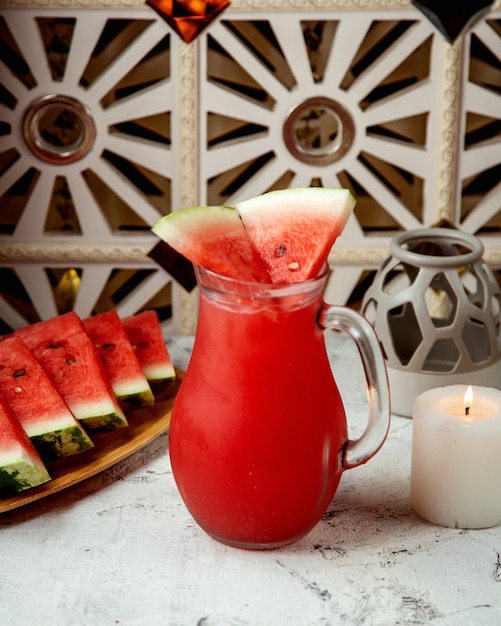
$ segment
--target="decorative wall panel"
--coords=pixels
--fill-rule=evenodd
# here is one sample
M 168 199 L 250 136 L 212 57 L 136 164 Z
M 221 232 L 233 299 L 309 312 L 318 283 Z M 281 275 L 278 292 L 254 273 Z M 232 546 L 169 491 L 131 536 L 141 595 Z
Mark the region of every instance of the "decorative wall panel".
M 501 11 L 492 14 L 475 27 L 465 41 L 462 64 L 460 105 L 458 118 L 459 126 L 457 185 L 455 203 L 456 211 L 455 218 L 464 230 L 478 234 L 483 237 L 487 246 L 495 251 L 500 249 L 499 235 L 501 224 L 501 23 Z
M 296 12 L 227 13 L 201 40 L 200 87 L 200 164 L 202 201 L 211 204 L 230 203 L 279 187 L 317 185 L 351 187 L 358 200 L 355 213 L 335 247 L 340 252 L 386 246 L 390 234 L 436 221 L 439 161 L 436 138 L 440 135 L 441 96 L 443 87 L 441 37 L 418 11 L 336 11 Z M 346 299 L 360 278 L 351 266 L 332 281 L 332 297 Z
M 180 331 L 176 302 L 178 287 L 170 277 L 145 256 L 156 241 L 149 227 L 180 203 L 179 110 L 178 40 L 152 10 L 74 10 L 48 7 L 43 9 L 5 9 L 0 16 L 0 34 L 2 38 L 0 188 L 0 271 L 3 275 L 0 288 L 0 332 L 74 308 L 84 316 L 115 306 L 123 314 L 155 306 L 167 330 Z
M 476 216 L 465 216 L 469 196 L 475 190 L 480 205 L 490 204 L 490 217 L 500 210 L 499 75 L 500 46 L 499 21 L 494 12 L 460 42 L 451 46 L 421 12 L 411 8 L 338 8 L 311 12 L 293 11 L 228 11 L 201 40 L 200 88 L 201 194 L 207 203 L 230 203 L 280 186 L 339 185 L 351 188 L 359 201 L 353 217 L 333 250 L 331 260 L 334 271 L 328 289 L 330 300 L 357 305 L 371 275 L 385 257 L 390 237 L 399 231 L 433 225 L 444 220 L 482 236 L 489 209 L 475 208 Z M 482 161 L 490 171 L 470 182 L 459 181 L 456 158 L 461 169 L 468 155 L 470 166 L 482 171 Z M 491 223 L 490 249 L 500 248 L 499 227 Z M 481 134 L 482 156 L 472 133 Z M 470 143 L 460 147 L 462 131 Z M 467 103 L 476 98 L 477 112 Z
M 123 311 L 154 306 L 162 315 L 166 332 L 193 332 L 196 294 L 188 294 L 146 255 L 155 242 L 148 229 L 163 213 L 201 203 L 226 204 L 278 187 L 310 185 L 340 185 L 352 188 L 358 200 L 354 215 L 332 252 L 327 298 L 357 307 L 373 275 L 388 252 L 389 239 L 399 231 L 446 222 L 481 236 L 486 246 L 486 258 L 498 274 L 501 266 L 501 121 L 501 12 L 499 2 L 452 44 L 409 0 L 289 0 L 275 1 L 236 0 L 189 45 L 141 0 L 126 4 L 49 0 L 32 5 L 7 1 L 0 20 L 2 50 L 0 141 L 0 273 L 0 319 L 4 329 L 51 314 L 69 306 L 85 313 L 114 305 Z M 57 295 L 69 281 L 69 301 Z M 63 101 L 45 96 L 64 95 Z

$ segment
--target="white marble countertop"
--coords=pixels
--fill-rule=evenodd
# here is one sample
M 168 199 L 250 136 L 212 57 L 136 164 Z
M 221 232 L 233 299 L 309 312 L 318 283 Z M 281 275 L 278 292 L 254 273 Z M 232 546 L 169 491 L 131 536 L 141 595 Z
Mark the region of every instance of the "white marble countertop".
M 421 520 L 409 506 L 409 483 L 412 421 L 394 416 L 387 442 L 377 456 L 364 466 L 345 472 L 337 494 L 322 520 L 310 534 L 292 546 L 270 551 L 246 551 L 224 546 L 207 537 L 192 520 L 176 490 L 169 464 L 166 434 L 141 451 L 100 474 L 49 498 L 0 515 L 0 625 L 11 626 L 350 626 L 360 625 L 495 626 L 501 624 L 501 526 L 485 530 L 444 529 Z M 353 436 L 363 424 L 365 414 L 357 358 L 351 342 L 332 333 L 327 339 L 335 376 L 346 403 Z M 183 337 L 169 339 L 169 348 L 177 366 L 185 369 L 193 340 Z

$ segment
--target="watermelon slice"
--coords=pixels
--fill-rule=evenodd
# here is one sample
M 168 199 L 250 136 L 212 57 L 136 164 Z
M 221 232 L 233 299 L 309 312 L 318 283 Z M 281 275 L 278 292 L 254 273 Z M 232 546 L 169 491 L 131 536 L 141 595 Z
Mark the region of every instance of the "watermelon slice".
M 47 482 L 51 479 L 40 457 L 26 434 L 7 403 L 0 398 L 0 498 L 9 497 L 25 490 Z
M 49 375 L 57 389 L 74 415 L 88 431 L 107 430 L 114 430 L 128 425 L 125 415 L 112 389 L 96 350 L 86 332 L 82 322 L 74 311 L 18 329 L 13 333 L 23 339 Z
M 174 212 L 163 218 L 151 229 L 164 241 L 195 264 L 200 265 L 223 275 L 242 280 L 279 283 L 296 282 L 315 277 L 327 261 L 331 248 L 346 224 L 354 208 L 355 200 L 349 189 L 337 188 L 306 187 L 272 191 L 248 200 L 237 203 L 236 210 L 229 207 L 213 206 L 200 206 Z
M 253 246 L 265 264 L 274 283 L 302 281 L 316 276 L 327 261 L 332 246 L 344 228 L 355 206 L 355 200 L 349 190 L 340 188 L 308 187 L 310 188 L 291 188 L 269 192 L 248 200 L 237 203 L 236 207 Z
M 269 282 L 270 277 L 263 262 L 250 243 L 238 213 L 234 208 L 222 206 L 200 206 L 177 211 L 163 217 L 152 228 L 153 232 L 193 263 L 207 268 L 222 275 L 237 277 L 243 280 Z M 235 276 L 236 267 L 239 275 Z
M 146 310 L 135 315 L 123 318 L 122 322 L 126 333 L 146 377 L 151 384 L 155 386 L 174 381 L 176 376 L 175 370 L 168 351 L 156 311 L 152 310 Z
M 9 336 L 0 341 L 0 394 L 9 405 L 41 457 L 46 462 L 78 453 L 93 447 L 93 443 L 55 388 L 48 375 L 25 343 L 17 336 Z
M 133 409 L 154 405 L 153 393 L 140 365 L 135 352 L 128 338 L 124 327 L 118 314 L 115 309 L 89 317 L 83 320 L 83 324 L 99 355 L 114 392 L 123 406 Z

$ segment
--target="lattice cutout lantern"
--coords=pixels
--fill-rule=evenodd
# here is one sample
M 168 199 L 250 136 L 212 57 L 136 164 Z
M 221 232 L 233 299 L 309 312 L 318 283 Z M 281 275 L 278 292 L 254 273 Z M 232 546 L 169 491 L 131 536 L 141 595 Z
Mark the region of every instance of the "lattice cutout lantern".
M 407 231 L 394 237 L 390 245 L 391 254 L 382 265 L 364 298 L 362 311 L 373 325 L 381 341 L 387 363 L 393 412 L 410 418 L 414 399 L 428 389 L 455 384 L 472 384 L 501 388 L 501 302 L 500 289 L 489 266 L 482 259 L 484 248 L 480 240 L 473 235 L 449 228 L 432 228 Z

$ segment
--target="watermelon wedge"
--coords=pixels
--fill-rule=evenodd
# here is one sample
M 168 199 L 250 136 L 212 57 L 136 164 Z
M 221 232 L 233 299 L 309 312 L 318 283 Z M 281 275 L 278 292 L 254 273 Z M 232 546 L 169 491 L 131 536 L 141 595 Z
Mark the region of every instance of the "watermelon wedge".
M 4 400 L 0 399 L 0 498 L 9 497 L 25 490 L 47 482 L 52 479 L 36 450 L 9 406 Z
M 9 405 L 44 462 L 73 455 L 93 447 L 93 443 L 81 425 L 76 419 L 54 386 L 48 375 L 25 343 L 17 336 L 9 336 L 0 341 L 0 394 Z
M 110 384 L 98 355 L 77 314 L 74 311 L 18 329 L 13 333 L 23 339 L 45 370 L 74 415 L 88 431 L 111 430 L 127 426 L 127 420 Z
M 122 319 L 122 323 L 128 338 L 133 348 L 144 373 L 149 382 L 155 387 L 175 380 L 176 374 L 164 339 L 157 313 L 153 310 L 147 310 Z
M 316 276 L 327 261 L 331 248 L 346 224 L 355 206 L 355 200 L 349 189 L 337 188 L 308 187 L 283 189 L 269 192 L 248 200 L 237 203 L 236 208 L 216 206 L 200 206 L 174 212 L 162 218 L 151 230 L 165 242 L 195 264 L 203 266 L 220 274 L 242 280 L 278 283 L 299 282 Z
M 176 211 L 163 217 L 153 226 L 152 231 L 181 254 L 197 265 L 202 265 L 209 269 L 222 275 L 235 277 L 235 270 L 238 269 L 238 279 L 261 282 L 269 282 L 270 276 L 263 262 L 250 242 L 238 213 L 234 208 L 222 206 L 200 206 Z
M 355 200 L 348 189 L 336 188 L 308 187 L 310 188 L 291 188 L 269 192 L 248 200 L 237 203 L 236 207 L 252 245 L 264 263 L 274 283 L 302 281 L 316 276 L 327 261 L 332 246 L 344 228 L 355 206 Z
M 130 342 L 118 313 L 114 309 L 84 319 L 83 324 L 100 357 L 115 394 L 124 407 L 134 409 L 154 405 L 153 393 L 140 365 L 135 352 Z

